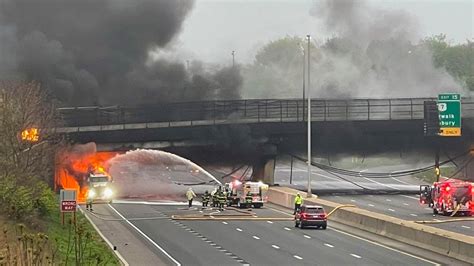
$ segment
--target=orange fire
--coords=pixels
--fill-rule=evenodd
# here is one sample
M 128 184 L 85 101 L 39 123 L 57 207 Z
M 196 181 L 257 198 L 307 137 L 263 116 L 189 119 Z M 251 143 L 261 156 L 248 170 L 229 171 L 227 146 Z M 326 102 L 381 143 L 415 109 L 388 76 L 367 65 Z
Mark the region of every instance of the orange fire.
M 62 152 L 57 156 L 57 160 L 55 178 L 55 184 L 57 188 L 70 189 L 74 189 L 78 191 L 78 201 L 84 201 L 87 190 L 87 178 L 90 173 L 98 173 L 107 174 L 107 161 L 119 153 L 113 152 L 101 152 L 78 155 L 66 152 Z
M 23 130 L 21 133 L 21 139 L 24 141 L 34 142 L 38 142 L 39 140 L 39 129 L 37 128 L 30 128 Z

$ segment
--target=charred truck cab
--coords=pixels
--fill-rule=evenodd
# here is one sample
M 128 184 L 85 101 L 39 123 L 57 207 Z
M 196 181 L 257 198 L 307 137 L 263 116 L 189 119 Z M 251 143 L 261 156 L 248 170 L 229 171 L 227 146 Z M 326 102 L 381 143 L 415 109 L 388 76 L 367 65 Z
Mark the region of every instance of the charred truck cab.
M 87 197 L 94 202 L 105 202 L 112 203 L 114 192 L 112 184 L 114 182 L 110 176 L 103 174 L 90 174 L 87 181 L 88 185 L 88 193 Z
M 426 204 L 433 209 L 433 214 L 451 215 L 453 212 L 458 213 L 462 213 L 468 215 L 472 215 L 474 212 L 474 187 L 473 183 L 452 179 L 440 182 L 435 182 L 432 186 L 426 185 L 420 185 L 420 204 Z

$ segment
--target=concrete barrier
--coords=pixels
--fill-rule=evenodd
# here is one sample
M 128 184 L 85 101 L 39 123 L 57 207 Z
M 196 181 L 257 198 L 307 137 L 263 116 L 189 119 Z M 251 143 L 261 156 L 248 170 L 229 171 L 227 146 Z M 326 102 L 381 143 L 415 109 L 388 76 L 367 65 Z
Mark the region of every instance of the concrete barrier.
M 416 223 L 412 221 L 408 221 L 381 214 L 376 213 L 357 208 L 350 208 L 346 209 L 340 209 L 333 213 L 329 219 L 346 225 L 387 237 L 415 246 L 419 247 L 466 262 L 473 263 L 474 259 L 474 237 L 468 236 L 453 232 Z M 273 187 L 269 189 L 268 195 L 270 202 L 289 208 L 294 208 L 294 197 L 298 192 L 303 196 L 306 203 L 310 202 L 314 204 L 323 206 L 328 212 L 337 207 L 339 204 L 314 197 L 310 199 L 305 198 L 306 193 L 286 187 Z

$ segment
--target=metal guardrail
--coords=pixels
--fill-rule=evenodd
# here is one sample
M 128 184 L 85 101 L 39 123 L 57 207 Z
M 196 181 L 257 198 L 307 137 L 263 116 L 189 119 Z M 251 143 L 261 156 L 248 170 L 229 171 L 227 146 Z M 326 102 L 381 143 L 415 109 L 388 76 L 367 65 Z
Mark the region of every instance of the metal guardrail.
M 161 104 L 145 106 L 125 107 L 118 106 L 104 107 L 81 107 L 59 108 L 60 113 L 65 122 L 65 126 L 72 127 L 123 124 L 192 121 L 215 121 L 234 121 L 269 122 L 292 122 L 305 121 L 307 114 L 307 104 L 301 99 L 266 99 L 262 100 L 247 100 L 209 101 Z M 364 99 L 342 100 L 312 100 L 311 111 L 313 121 L 355 121 L 388 120 L 404 120 L 423 119 L 423 101 L 436 100 L 435 98 L 398 98 L 396 99 Z M 462 102 L 462 118 L 474 117 L 474 99 L 466 98 Z

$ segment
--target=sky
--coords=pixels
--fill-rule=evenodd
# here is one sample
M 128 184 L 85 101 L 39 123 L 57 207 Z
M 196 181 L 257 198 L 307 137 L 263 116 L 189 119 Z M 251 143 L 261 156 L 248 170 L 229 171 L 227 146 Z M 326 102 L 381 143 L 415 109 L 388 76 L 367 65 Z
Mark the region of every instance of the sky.
M 287 35 L 292 36 L 304 36 L 309 33 L 319 43 L 330 37 L 334 36 L 334 32 L 326 32 L 318 19 L 310 15 L 310 11 L 318 1 L 313 0 L 197 0 L 193 9 L 184 24 L 182 31 L 173 43 L 174 49 L 186 60 L 198 59 L 206 62 L 226 64 L 232 62 L 232 51 L 235 50 L 236 61 L 242 63 L 250 63 L 260 47 L 272 40 L 278 39 Z M 393 10 L 402 10 L 414 17 L 418 24 L 419 39 L 437 34 L 444 33 L 452 43 L 465 43 L 467 38 L 473 40 L 474 18 L 474 0 L 367 0 L 368 4 L 376 9 Z

